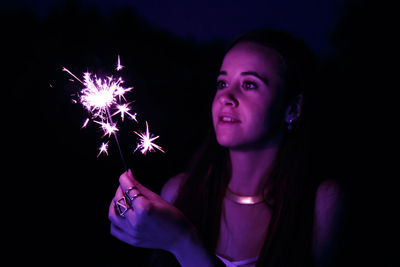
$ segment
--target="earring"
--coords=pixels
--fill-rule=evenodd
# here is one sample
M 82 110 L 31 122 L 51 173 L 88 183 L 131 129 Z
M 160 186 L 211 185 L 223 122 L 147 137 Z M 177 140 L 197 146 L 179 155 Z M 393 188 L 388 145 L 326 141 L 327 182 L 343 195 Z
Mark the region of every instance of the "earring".
M 293 128 L 293 124 L 294 120 L 293 119 L 289 119 L 288 126 L 288 130 L 292 130 Z

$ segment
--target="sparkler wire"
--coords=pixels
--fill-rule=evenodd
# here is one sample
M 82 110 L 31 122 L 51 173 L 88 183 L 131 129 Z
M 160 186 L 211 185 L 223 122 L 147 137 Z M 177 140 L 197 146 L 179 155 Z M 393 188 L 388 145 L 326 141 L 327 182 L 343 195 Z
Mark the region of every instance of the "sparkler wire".
M 117 147 L 119 151 L 120 157 L 125 171 L 128 171 L 127 165 L 122 152 L 121 148 L 119 144 L 118 138 L 115 131 L 113 133 L 117 146 Z M 113 123 L 112 118 L 108 106 L 106 109 L 108 117 L 112 126 L 114 125 L 114 121 Z
M 80 102 L 92 115 L 91 119 L 100 118 L 100 121 L 94 120 L 94 122 L 100 124 L 104 132 L 104 136 L 107 135 L 110 137 L 112 132 L 114 136 L 123 166 L 126 172 L 128 169 L 116 132 L 118 129 L 112 119 L 113 116 L 120 113 L 122 121 L 124 121 L 124 114 L 128 115 L 137 122 L 136 117 L 136 113 L 132 115 L 129 111 L 129 103 L 120 104 L 121 98 L 126 102 L 124 95 L 125 92 L 130 91 L 134 87 L 124 88 L 120 86 L 124 81 L 120 78 L 115 80 L 113 76 L 107 77 L 107 80 L 99 79 L 94 75 L 95 80 L 92 79 L 89 72 L 84 73 L 84 79 L 83 81 L 63 66 L 62 70 L 69 73 L 74 78 L 86 87 L 81 91 Z M 165 153 L 161 147 L 152 142 L 159 137 L 149 133 L 148 124 L 146 121 L 146 131 L 145 133 L 133 131 L 139 136 L 140 140 L 134 152 L 139 149 L 143 155 L 147 152 L 152 152 L 156 149 L 164 153 Z M 99 149 L 100 151 L 98 155 L 105 153 L 108 155 L 107 151 L 108 147 L 108 140 L 107 143 L 103 143 Z M 118 61 L 116 70 L 118 71 L 125 67 L 120 64 L 120 59 L 118 54 Z M 118 111 L 111 115 L 110 108 L 114 104 L 118 110 Z M 83 129 L 88 123 L 90 118 L 87 118 L 82 127 Z M 119 102 L 115 99 L 119 97 Z
M 127 165 L 121 149 L 118 138 L 114 130 L 113 133 L 119 152 L 123 167 L 125 171 L 128 171 Z M 84 82 L 81 80 L 79 78 L 66 68 L 62 66 L 62 70 L 67 72 L 82 84 L 86 86 Z M 108 118 L 111 126 L 113 126 L 115 125 L 112 119 L 112 117 L 110 112 L 108 106 L 106 106 L 105 109 L 107 113 Z

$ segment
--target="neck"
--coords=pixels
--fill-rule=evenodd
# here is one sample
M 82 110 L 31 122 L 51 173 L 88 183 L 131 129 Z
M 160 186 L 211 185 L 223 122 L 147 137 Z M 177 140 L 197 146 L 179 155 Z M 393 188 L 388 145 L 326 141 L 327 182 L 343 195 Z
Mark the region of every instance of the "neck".
M 232 168 L 232 175 L 228 187 L 234 193 L 246 196 L 254 196 L 262 194 L 273 166 L 279 147 L 279 142 L 277 142 L 259 150 L 243 151 L 229 150 Z

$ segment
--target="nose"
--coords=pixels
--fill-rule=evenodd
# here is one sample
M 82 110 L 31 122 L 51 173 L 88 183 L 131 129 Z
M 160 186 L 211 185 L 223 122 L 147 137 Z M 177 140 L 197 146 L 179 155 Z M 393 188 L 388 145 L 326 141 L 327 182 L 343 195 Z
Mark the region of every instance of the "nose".
M 235 95 L 231 92 L 224 93 L 226 94 L 221 95 L 219 100 L 221 104 L 225 105 L 223 106 L 228 106 L 237 107 L 239 103 Z

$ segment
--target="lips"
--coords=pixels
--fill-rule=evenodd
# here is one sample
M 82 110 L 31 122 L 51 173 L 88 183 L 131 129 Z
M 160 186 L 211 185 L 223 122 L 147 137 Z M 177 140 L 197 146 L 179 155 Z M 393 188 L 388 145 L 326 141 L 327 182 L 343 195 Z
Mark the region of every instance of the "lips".
M 241 122 L 236 115 L 232 114 L 225 113 L 221 113 L 218 117 L 218 122 L 224 124 L 230 124 L 239 123 Z

